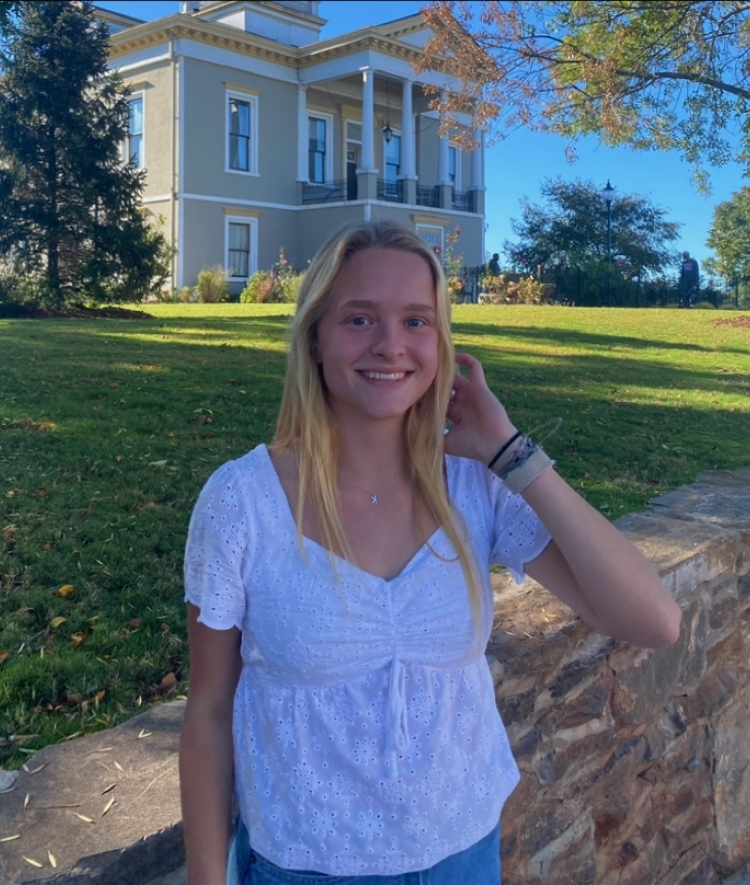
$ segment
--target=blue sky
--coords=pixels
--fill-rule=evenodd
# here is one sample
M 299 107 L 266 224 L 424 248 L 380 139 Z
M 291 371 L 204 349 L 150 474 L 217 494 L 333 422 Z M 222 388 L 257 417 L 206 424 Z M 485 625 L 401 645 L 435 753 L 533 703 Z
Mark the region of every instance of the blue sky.
M 681 250 L 686 249 L 702 263 L 711 253 L 706 244 L 715 204 L 726 200 L 746 183 L 738 163 L 710 170 L 712 193 L 707 197 L 698 193 L 691 181 L 690 168 L 678 155 L 670 152 L 638 152 L 622 148 L 607 148 L 591 137 L 576 142 L 577 161 L 571 165 L 565 158 L 566 141 L 555 136 L 522 130 L 514 132 L 487 149 L 486 160 L 486 247 L 489 252 L 501 251 L 503 242 L 512 238 L 511 219 L 520 217 L 522 197 L 538 202 L 540 185 L 543 179 L 561 177 L 568 182 L 577 179 L 590 180 L 603 187 L 608 179 L 620 194 L 642 194 L 667 211 L 667 219 L 682 223 L 681 237 L 676 245 Z M 378 24 L 418 12 L 423 3 L 397 0 L 358 0 L 351 2 L 324 0 L 319 8 L 321 16 L 329 20 L 321 35 L 326 38 L 372 24 Z M 145 2 L 112 1 L 96 2 L 98 6 L 148 20 L 179 12 L 180 4 L 175 0 L 149 0 Z

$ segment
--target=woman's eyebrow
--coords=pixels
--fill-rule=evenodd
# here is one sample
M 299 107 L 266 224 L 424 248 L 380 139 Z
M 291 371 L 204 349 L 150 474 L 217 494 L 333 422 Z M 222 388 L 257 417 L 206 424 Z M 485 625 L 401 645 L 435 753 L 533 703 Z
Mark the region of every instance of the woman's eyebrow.
M 343 310 L 353 308 L 375 308 L 379 306 L 378 303 L 371 300 L 357 299 L 351 299 L 343 303 L 339 306 L 339 310 Z M 436 313 L 436 309 L 432 305 L 424 303 L 419 303 L 415 302 L 403 306 L 402 311 L 407 312 L 416 311 Z

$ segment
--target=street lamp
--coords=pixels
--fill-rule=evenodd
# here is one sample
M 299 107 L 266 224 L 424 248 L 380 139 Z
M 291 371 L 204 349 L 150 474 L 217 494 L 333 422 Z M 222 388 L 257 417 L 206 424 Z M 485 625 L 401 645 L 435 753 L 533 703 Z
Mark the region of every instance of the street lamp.
M 602 195 L 607 207 L 607 263 L 606 290 L 606 302 L 609 307 L 611 304 L 611 265 L 612 261 L 611 244 L 611 206 L 614 195 L 614 189 L 611 185 L 608 179 L 607 184 L 602 190 Z

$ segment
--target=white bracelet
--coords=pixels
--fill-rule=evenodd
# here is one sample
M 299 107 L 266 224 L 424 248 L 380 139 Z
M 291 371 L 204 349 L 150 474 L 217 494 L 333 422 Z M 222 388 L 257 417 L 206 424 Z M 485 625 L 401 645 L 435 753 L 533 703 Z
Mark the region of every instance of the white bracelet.
M 542 472 L 547 468 L 555 466 L 555 462 L 547 456 L 543 450 L 537 447 L 532 454 L 517 467 L 511 470 L 503 479 L 506 485 L 511 492 L 518 494 L 524 489 Z

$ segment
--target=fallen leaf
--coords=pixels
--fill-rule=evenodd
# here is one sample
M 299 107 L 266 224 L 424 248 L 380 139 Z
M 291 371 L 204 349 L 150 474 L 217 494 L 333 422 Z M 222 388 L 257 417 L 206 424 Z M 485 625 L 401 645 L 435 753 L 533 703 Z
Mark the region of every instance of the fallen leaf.
M 33 866 L 37 868 L 42 868 L 43 865 L 39 862 L 31 858 L 22 855 L 22 858 L 28 863 Z
M 18 771 L 12 771 L 0 770 L 0 793 L 8 792 L 15 788 L 15 783 L 19 775 Z
M 33 775 L 44 769 L 48 763 L 43 763 L 43 764 L 33 769 L 29 769 L 24 763 L 23 768 L 29 775 Z
M 24 800 L 23 806 L 24 810 L 26 810 L 28 806 L 30 799 L 30 795 L 31 794 L 27 793 Z
M 48 493 L 46 488 L 44 487 L 40 487 L 37 493 L 37 497 L 47 497 Z
M 4 663 L 10 655 L 10 651 L 6 649 L 2 649 L 1 651 L 0 649 L 0 664 Z
M 75 590 L 74 585 L 70 584 L 64 584 L 57 590 L 55 595 L 59 597 L 64 598 L 71 594 Z
M 57 868 L 57 861 L 54 855 L 48 850 L 47 852 L 50 864 L 53 868 Z
M 10 546 L 15 544 L 15 535 L 17 528 L 15 525 L 12 524 L 7 526 L 3 530 L 3 536 L 6 544 Z
M 77 647 L 81 646 L 87 637 L 87 634 L 83 632 L 76 632 L 71 634 L 70 638 L 73 645 Z
M 75 815 L 83 821 L 92 824 L 95 822 L 90 818 L 84 815 L 77 812 L 73 812 Z
M 124 772 L 124 770 L 122 766 L 116 761 L 115 760 L 114 764 L 117 769 L 122 772 Z
M 49 623 L 51 628 L 55 629 L 57 628 L 67 621 L 67 618 L 60 616 L 55 616 Z
M 163 459 L 161 460 L 153 461 L 148 463 L 148 466 L 152 466 L 160 468 L 164 467 L 167 463 L 167 459 Z
M 177 681 L 176 677 L 174 673 L 169 673 L 165 675 L 158 687 L 158 691 L 168 691 L 172 689 L 176 685 Z
M 105 816 L 115 803 L 117 801 L 113 795 L 109 800 L 104 808 L 102 812 L 102 817 Z
M 133 629 L 139 629 L 142 624 L 142 618 L 136 617 L 127 622 L 127 626 Z
M 0 843 L 13 841 L 20 838 L 20 834 L 14 834 L 16 835 L 8 836 L 0 838 Z
M 104 795 L 113 790 L 117 785 L 116 783 L 113 783 L 108 786 L 102 791 L 101 795 Z
M 141 730 L 138 736 L 138 740 L 152 735 L 152 733 L 146 732 L 145 729 L 141 729 Z
M 52 546 L 51 542 L 47 541 L 49 542 L 46 542 L 43 549 L 48 552 L 50 551 Z

